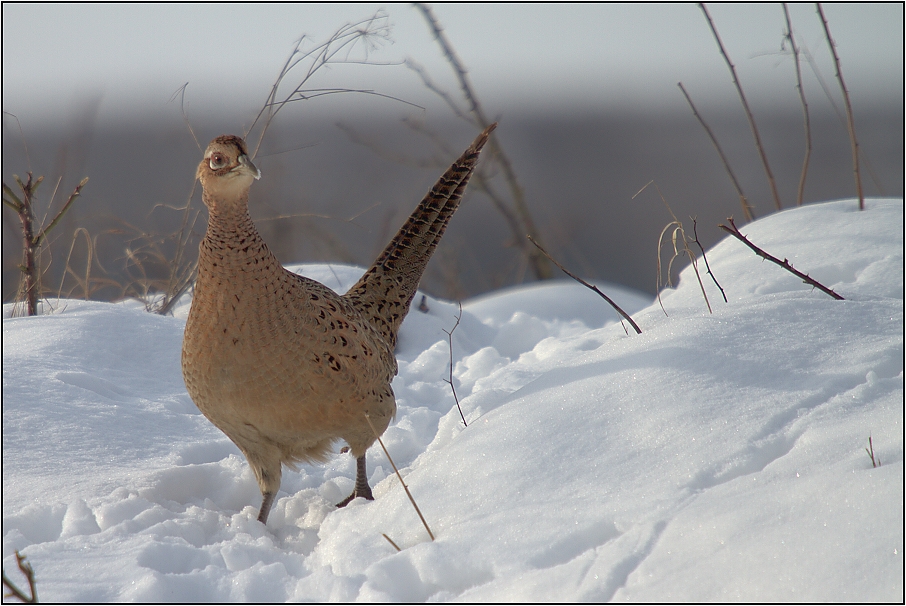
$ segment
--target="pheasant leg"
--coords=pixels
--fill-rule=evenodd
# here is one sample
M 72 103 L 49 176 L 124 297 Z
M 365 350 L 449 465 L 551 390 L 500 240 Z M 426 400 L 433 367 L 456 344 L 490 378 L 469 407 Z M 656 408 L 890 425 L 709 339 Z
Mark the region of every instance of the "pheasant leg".
M 367 480 L 365 455 L 357 458 L 357 471 L 355 488 L 349 496 L 335 506 L 339 508 L 344 507 L 357 497 L 361 497 L 370 500 L 374 500 L 371 489 Z
M 262 524 L 266 524 L 267 518 L 275 497 L 275 493 L 271 492 L 263 493 L 263 499 L 261 507 L 259 512 L 258 519 Z

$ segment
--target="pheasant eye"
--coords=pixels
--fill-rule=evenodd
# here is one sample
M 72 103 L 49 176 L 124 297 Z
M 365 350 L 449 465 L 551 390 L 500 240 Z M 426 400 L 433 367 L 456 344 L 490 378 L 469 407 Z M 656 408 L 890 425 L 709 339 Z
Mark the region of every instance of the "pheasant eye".
M 220 169 L 226 166 L 228 163 L 226 159 L 222 154 L 218 153 L 214 153 L 210 158 L 209 162 L 211 169 L 216 170 Z

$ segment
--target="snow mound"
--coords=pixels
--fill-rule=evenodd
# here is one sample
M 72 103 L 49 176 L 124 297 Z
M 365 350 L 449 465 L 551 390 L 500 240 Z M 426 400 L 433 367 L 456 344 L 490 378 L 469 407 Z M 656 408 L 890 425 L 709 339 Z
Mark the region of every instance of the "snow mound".
M 74 301 L 51 302 L 54 312 L 39 317 L 3 319 L 3 568 L 18 581 L 13 550 L 22 551 L 36 569 L 40 599 L 53 602 L 170 601 L 900 601 L 903 595 L 904 502 L 903 435 L 903 200 L 871 199 L 862 213 L 851 199 L 791 209 L 741 227 L 753 242 L 840 293 L 846 300 L 834 300 L 728 238 L 707 252 L 709 264 L 728 297 L 726 304 L 709 276 L 701 275 L 713 310 L 709 315 L 692 269 L 684 271 L 677 289 L 661 293 L 664 307 L 617 287 L 602 285 L 640 324 L 643 334 L 626 334 L 605 302 L 572 282 L 522 286 L 458 305 L 418 294 L 399 338 L 398 416 L 382 438 L 436 536 L 431 542 L 379 446 L 369 450 L 368 465 L 376 500 L 333 507 L 353 486 L 354 460 L 339 453 L 326 464 L 287 472 L 266 528 L 255 520 L 261 495 L 240 451 L 200 414 L 185 392 L 178 360 L 188 300 L 170 317 L 154 316 L 129 305 Z M 357 280 L 362 269 L 337 264 L 292 267 L 342 292 Z M 449 387 L 452 330 L 453 381 L 467 428 Z M 865 451 L 870 435 L 881 465 L 875 468 Z

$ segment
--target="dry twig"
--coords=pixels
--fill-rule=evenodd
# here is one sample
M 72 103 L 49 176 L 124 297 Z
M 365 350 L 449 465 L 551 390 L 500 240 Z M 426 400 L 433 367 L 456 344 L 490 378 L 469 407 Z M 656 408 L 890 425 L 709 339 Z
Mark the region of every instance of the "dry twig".
M 367 421 L 377 439 L 391 464 L 407 495 L 410 501 L 428 533 L 433 542 L 435 537 L 410 492 L 401 475 L 374 426 L 372 423 L 368 414 L 364 413 Z M 395 546 L 394 542 L 390 541 Z
M 826 287 L 815 280 L 793 268 L 786 258 L 782 261 L 766 252 L 751 242 L 739 231 L 731 217 L 727 219 L 731 227 L 721 224 L 718 227 L 729 233 L 749 247 L 759 256 L 776 264 L 800 278 L 806 283 L 810 284 L 837 300 L 844 300 L 844 298 L 834 291 Z
M 252 155 L 256 156 L 269 126 L 281 109 L 291 102 L 308 100 L 317 97 L 341 93 L 359 93 L 391 99 L 419 107 L 399 99 L 370 90 L 362 90 L 331 88 L 326 89 L 320 88 L 310 89 L 304 88 L 310 79 L 322 68 L 329 65 L 350 64 L 391 65 L 367 61 L 367 52 L 376 47 L 379 42 L 390 39 L 389 15 L 381 9 L 373 16 L 355 23 L 347 24 L 339 29 L 327 40 L 306 51 L 302 47 L 310 40 L 304 35 L 299 39 L 277 76 L 262 108 L 245 134 L 246 139 L 258 123 L 263 120 L 260 133 Z M 289 93 L 284 95 L 281 91 L 281 87 L 285 80 L 298 66 L 303 73 L 298 83 Z M 350 56 L 355 47 L 361 44 L 364 48 L 365 59 L 352 59 Z
M 809 50 L 807 46 L 800 46 L 800 50 L 804 56 L 838 119 L 843 126 L 848 129 L 847 119 L 843 112 L 842 113 L 826 82 L 814 57 Z M 860 147 L 859 150 L 860 166 L 864 163 L 866 169 L 878 192 L 882 196 L 886 196 L 886 189 L 875 171 L 869 157 L 864 149 Z
M 851 144 L 853 160 L 853 167 L 857 193 L 859 200 L 859 209 L 864 211 L 864 198 L 859 167 L 859 146 L 856 138 L 853 114 L 852 108 L 848 92 L 841 71 L 839 58 L 836 51 L 835 44 L 829 31 L 829 27 L 827 21 L 820 3 L 816 3 L 817 11 L 821 19 L 824 29 L 829 47 L 834 60 L 837 78 L 840 84 L 844 100 L 847 116 L 847 123 Z
M 786 21 L 787 29 L 785 36 L 789 41 L 793 55 L 796 72 L 797 86 L 803 110 L 806 145 L 805 155 L 798 189 L 797 200 L 797 205 L 802 205 L 803 203 L 805 182 L 812 148 L 809 113 L 804 91 L 801 75 L 801 68 L 799 58 L 799 50 L 793 36 L 791 23 L 787 3 L 782 3 L 784 13 Z
M 535 246 L 553 263 L 565 273 L 572 278 L 593 291 L 603 298 L 614 308 L 617 313 L 628 321 L 635 330 L 637 334 L 641 334 L 641 330 L 634 320 L 610 298 L 595 286 L 585 281 L 572 273 L 557 261 L 533 239 L 531 235 L 527 235 L 528 240 Z M 624 330 L 628 334 L 626 330 L 624 325 Z
M 716 149 L 733 184 L 738 194 L 744 215 L 747 221 L 751 221 L 755 219 L 753 208 L 742 191 L 741 187 L 735 175 L 732 170 L 726 157 L 714 134 L 697 110 L 690 97 L 683 85 L 682 82 L 678 82 L 678 86 L 684 95 L 692 110 L 694 115 L 699 121 L 711 140 Z
M 88 180 L 86 176 L 75 188 L 63 206 L 50 222 L 35 231 L 35 192 L 43 180 L 43 175 L 34 180 L 32 173 L 28 172 L 25 184 L 17 175 L 13 176 L 22 193 L 21 200 L 6 183 L 2 183 L 3 203 L 16 212 L 19 218 L 22 229 L 23 263 L 20 267 L 23 275 L 19 290 L 25 295 L 27 315 L 32 316 L 37 315 L 37 303 L 41 293 L 40 281 L 41 271 L 37 258 L 39 250 L 46 239 L 48 234 L 59 222 L 81 192 Z
M 869 448 L 865 448 L 866 452 L 870 457 L 874 468 L 881 466 L 881 461 L 879 457 L 876 458 L 873 451 L 872 437 L 869 435 Z
M 711 270 L 707 259 L 705 251 L 697 235 L 697 223 L 695 218 L 693 218 L 693 227 L 694 241 L 699 248 L 706 266 L 707 274 L 711 276 L 712 280 L 720 291 L 725 303 L 729 301 L 728 300 L 724 291 Z
M 703 3 L 699 3 L 699 6 L 705 15 L 712 32 L 717 42 L 721 53 L 731 72 L 734 84 L 736 87 L 742 104 L 749 122 L 765 171 L 772 193 L 777 210 L 781 210 L 782 206 L 774 178 L 761 142 L 759 133 L 756 126 L 753 115 L 750 109 L 740 84 L 735 68 L 728 55 L 720 38 L 709 13 Z
M 488 119 L 468 78 L 468 71 L 464 66 L 446 36 L 442 27 L 430 8 L 424 3 L 417 2 L 414 6 L 421 11 L 434 37 L 455 73 L 463 95 L 469 106 L 469 111 L 465 112 L 458 108 L 450 95 L 438 87 L 427 75 L 424 69 L 413 61 L 407 61 L 407 65 L 421 77 L 425 86 L 440 96 L 446 103 L 452 107 L 455 114 L 484 130 L 494 121 Z M 526 233 L 540 240 L 538 231 L 526 203 L 523 188 L 519 182 L 511 162 L 499 142 L 498 135 L 493 133 L 488 144 L 488 148 L 499 163 L 510 190 L 513 201 L 513 211 L 504 213 L 513 230 L 513 240 L 522 250 L 537 279 L 550 279 L 552 272 L 544 257 L 526 245 L 520 235 Z M 484 182 L 487 178 L 485 170 L 480 165 L 472 181 Z M 520 227 L 513 229 L 511 215 L 515 215 L 521 223 Z M 485 183 L 482 183 L 479 188 L 489 193 L 490 187 Z M 505 207 L 492 197 L 498 209 Z M 475 119 L 468 119 L 469 112 Z
M 3 585 L 9 592 L 4 595 L 4 597 L 14 597 L 25 603 L 38 603 L 36 588 L 36 582 L 33 568 L 27 561 L 25 556 L 21 556 L 17 549 L 15 552 L 18 568 L 27 579 L 31 596 L 28 596 L 20 589 L 6 576 L 5 571 L 2 572 L 2 581 Z
M 385 533 L 382 533 L 382 535 L 397 551 L 397 552 L 401 551 L 400 547 Z
M 464 424 L 467 428 L 468 425 L 466 421 L 458 399 L 453 381 L 453 342 L 452 337 L 453 333 L 460 323 L 462 316 L 462 305 L 460 301 L 459 306 L 459 313 L 456 317 L 456 323 L 450 331 L 443 329 L 446 334 L 448 334 L 449 342 L 450 365 L 449 378 L 444 380 L 450 385 L 458 409 Z M 422 304 L 424 304 L 424 298 L 423 296 Z

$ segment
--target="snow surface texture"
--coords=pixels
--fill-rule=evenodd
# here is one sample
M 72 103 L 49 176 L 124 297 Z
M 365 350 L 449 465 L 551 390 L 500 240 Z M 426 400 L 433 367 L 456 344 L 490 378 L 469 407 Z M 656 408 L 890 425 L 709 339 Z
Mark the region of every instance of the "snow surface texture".
M 447 383 L 450 354 L 446 332 L 455 325 L 458 305 L 426 298 L 427 313 L 418 312 L 419 294 L 401 333 L 396 391 L 400 411 L 383 439 L 436 536 L 431 542 L 379 446 L 367 454 L 376 501 L 332 506 L 353 488 L 354 460 L 338 453 L 328 464 L 287 472 L 266 528 L 255 520 L 261 494 L 242 455 L 194 406 L 182 383 L 179 356 L 187 304 L 172 317 L 151 316 L 134 305 L 60 300 L 47 316 L 3 320 L 3 565 L 20 582 L 12 551 L 22 550 L 37 571 L 39 598 L 49 601 L 609 601 L 901 601 L 903 597 L 904 500 L 903 425 L 904 312 L 903 200 L 871 199 L 862 213 L 853 199 L 791 209 L 741 228 L 753 241 L 846 297 L 835 301 L 727 237 L 707 254 L 713 271 L 730 298 L 725 304 L 708 276 L 703 276 L 714 313 L 708 314 L 694 274 L 686 270 L 677 289 L 663 293 L 663 306 L 605 286 L 642 327 L 643 334 L 625 333 L 604 301 L 572 281 L 534 285 L 467 302 L 453 339 L 454 383 L 469 427 L 464 427 Z M 303 272 L 342 291 L 360 275 L 361 268 L 304 265 Z M 865 451 L 870 434 L 882 465 L 875 469 Z

